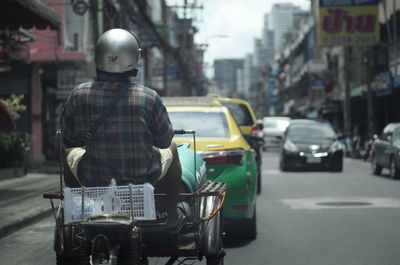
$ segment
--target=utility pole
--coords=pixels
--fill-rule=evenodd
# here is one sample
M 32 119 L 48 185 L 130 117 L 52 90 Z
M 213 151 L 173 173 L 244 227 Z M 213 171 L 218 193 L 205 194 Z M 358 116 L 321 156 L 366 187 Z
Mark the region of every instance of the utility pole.
M 393 57 L 394 65 L 394 80 L 397 76 L 397 65 L 398 57 L 397 38 L 397 21 L 396 8 L 397 10 L 396 1 L 398 0 L 393 0 L 393 22 L 392 20 L 393 28 L 393 40 L 394 58 Z
M 189 28 L 190 24 L 189 23 L 188 10 L 192 11 L 196 9 L 203 9 L 203 6 L 198 6 L 195 1 L 189 5 L 188 0 L 184 0 L 183 5 L 176 5 L 172 7 L 178 9 L 183 9 L 182 31 L 181 55 L 183 59 L 184 63 L 188 68 L 186 72 L 188 76 L 183 76 L 183 83 L 184 81 L 182 95 L 191 96 L 196 94 L 195 89 L 195 83 L 193 79 L 192 70 L 192 61 L 191 59 L 193 54 L 190 54 L 190 51 L 188 47 L 188 40 Z
M 181 53 L 185 64 L 189 69 L 188 73 L 189 73 L 191 77 L 191 63 L 189 59 L 190 55 L 188 54 L 187 39 L 188 32 L 187 13 L 187 0 L 184 0 L 183 11 L 183 17 L 182 44 L 182 48 Z M 191 96 L 193 92 L 192 85 L 191 78 L 189 78 L 189 84 L 186 84 L 183 88 L 182 94 L 185 95 Z
M 92 21 L 92 33 L 93 43 L 95 44 L 97 41 L 99 37 L 99 33 L 98 14 L 98 0 L 90 0 L 90 9 L 89 9 L 91 21 Z
M 372 79 L 371 77 L 372 75 L 370 66 L 371 66 L 369 47 L 366 47 L 366 50 L 364 55 L 365 71 L 366 75 L 367 95 L 367 113 L 368 137 L 372 136 L 375 132 L 374 113 L 373 100 L 373 96 L 371 86 Z
M 352 133 L 351 126 L 352 123 L 351 118 L 351 92 L 350 94 L 351 88 L 351 57 L 352 47 L 350 46 L 346 46 L 345 48 L 344 46 L 345 67 L 345 86 L 344 111 L 344 134 L 349 137 Z

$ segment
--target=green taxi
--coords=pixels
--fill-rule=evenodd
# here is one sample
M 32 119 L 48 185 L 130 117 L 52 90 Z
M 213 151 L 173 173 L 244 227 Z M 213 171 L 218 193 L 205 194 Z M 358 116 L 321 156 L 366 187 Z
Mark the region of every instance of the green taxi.
M 206 163 L 206 171 L 207 179 L 218 182 L 225 182 L 227 185 L 227 194 L 224 205 L 223 212 L 226 226 L 236 225 L 240 225 L 240 234 L 250 239 L 254 239 L 257 233 L 256 218 L 256 199 L 257 177 L 257 166 L 255 158 L 255 152 L 248 144 L 235 120 L 227 108 L 209 98 L 203 97 L 178 97 L 176 98 L 164 98 L 162 99 L 167 108 L 170 119 L 175 130 L 195 130 L 196 139 L 196 152 L 200 154 Z M 174 140 L 177 144 L 182 143 L 190 143 L 190 149 L 194 148 L 192 135 L 175 135 Z

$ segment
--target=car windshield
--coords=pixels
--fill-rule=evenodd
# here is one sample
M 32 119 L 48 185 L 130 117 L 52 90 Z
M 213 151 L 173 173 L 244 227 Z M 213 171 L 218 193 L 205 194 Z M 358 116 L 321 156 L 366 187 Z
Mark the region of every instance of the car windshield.
M 169 112 L 169 116 L 173 126 L 174 130 L 187 129 L 192 129 L 196 131 L 196 136 L 201 137 L 229 137 L 230 135 L 228 124 L 225 115 L 222 113 L 198 112 Z M 191 136 L 189 135 L 183 135 L 186 136 Z
M 301 124 L 297 125 L 293 125 L 289 126 L 287 134 L 287 138 L 292 139 L 300 139 L 304 138 L 309 139 L 332 138 L 336 137 L 335 133 L 332 129 L 331 127 L 324 125 L 316 124 L 310 125 L 312 124 L 305 125 L 307 124 L 299 125 Z
M 239 126 L 251 126 L 253 125 L 253 121 L 250 113 L 248 109 L 244 104 L 230 103 L 228 103 L 224 102 L 220 104 L 228 108 L 234 118 Z
M 289 121 L 281 120 L 265 120 L 263 123 L 263 127 L 265 128 L 274 129 L 285 130 L 289 124 Z

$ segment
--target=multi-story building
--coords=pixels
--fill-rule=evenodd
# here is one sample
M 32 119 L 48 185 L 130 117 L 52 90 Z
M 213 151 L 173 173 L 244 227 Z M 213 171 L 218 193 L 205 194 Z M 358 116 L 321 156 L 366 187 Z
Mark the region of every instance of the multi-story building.
M 243 67 L 243 85 L 244 89 L 243 90 L 244 98 L 248 99 L 250 96 L 250 92 L 251 88 L 255 82 L 259 79 L 259 68 L 254 62 L 254 55 L 252 54 L 247 54 L 245 57 Z
M 274 54 L 274 44 L 275 46 L 274 39 L 274 31 L 270 29 L 269 19 L 270 19 L 268 14 L 265 14 L 264 17 L 264 26 L 263 24 L 261 43 L 258 45 L 256 43 L 255 52 L 255 56 L 258 57 L 257 61 L 260 66 L 266 66 L 273 62 Z M 258 53 L 261 54 L 257 56 L 257 46 L 261 47 L 258 50 Z
M 285 41 L 284 37 L 286 33 L 292 29 L 295 21 L 296 16 L 295 13 L 301 12 L 301 8 L 290 3 L 283 3 L 281 4 L 274 4 L 269 15 L 269 20 L 270 27 L 274 33 L 274 45 L 275 53 L 279 52 L 283 46 Z
M 227 89 L 230 96 L 236 96 L 238 89 L 236 81 L 237 79 L 237 70 L 243 68 L 243 59 L 219 59 L 214 61 L 214 78 L 216 82 L 219 87 Z
M 42 122 L 42 104 L 43 100 L 41 79 L 43 72 L 40 64 L 34 61 L 35 57 L 30 50 L 29 44 L 36 41 L 42 37 L 46 38 L 47 42 L 51 45 L 59 40 L 57 33 L 61 32 L 62 13 L 39 0 L 27 0 L 25 1 L 1 1 L 0 6 L 0 24 L 1 34 L 0 41 L 3 45 L 0 49 L 0 97 L 7 97 L 11 94 L 23 95 L 24 99 L 22 103 L 27 107 L 27 111 L 21 114 L 21 118 L 17 121 L 16 130 L 26 132 L 31 132 L 34 138 L 33 147 L 34 158 L 42 158 L 42 133 L 43 129 Z

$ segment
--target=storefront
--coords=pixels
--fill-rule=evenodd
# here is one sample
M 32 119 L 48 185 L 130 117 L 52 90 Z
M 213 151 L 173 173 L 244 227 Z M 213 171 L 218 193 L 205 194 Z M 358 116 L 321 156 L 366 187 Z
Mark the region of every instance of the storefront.
M 39 0 L 2 0 L 0 3 L 0 37 L 3 44 L 0 49 L 0 97 L 6 97 L 12 94 L 20 94 L 24 95 L 24 100 L 22 103 L 27 106 L 27 111 L 22 113 L 22 117 L 18 120 L 16 128 L 19 131 L 31 133 L 34 140 L 33 143 L 33 157 L 43 161 L 42 138 L 42 100 L 41 69 L 39 63 L 31 63 L 29 53 L 29 48 L 27 43 L 35 41 L 35 37 L 31 35 L 31 32 L 26 30 L 31 28 L 42 29 L 50 29 L 55 30 L 59 28 L 61 23 L 55 10 Z

